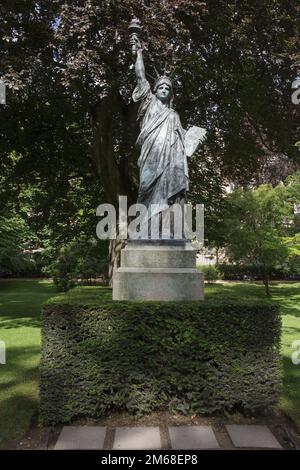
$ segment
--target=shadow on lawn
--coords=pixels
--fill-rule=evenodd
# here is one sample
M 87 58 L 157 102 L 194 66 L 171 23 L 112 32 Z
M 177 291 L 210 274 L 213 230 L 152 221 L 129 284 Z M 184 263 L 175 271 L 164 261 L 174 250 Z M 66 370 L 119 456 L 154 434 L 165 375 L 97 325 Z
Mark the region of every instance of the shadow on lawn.
M 0 412 L 0 449 L 13 449 L 18 442 L 18 440 L 24 437 L 29 429 L 30 429 L 33 418 L 37 414 L 38 406 L 37 400 L 27 395 L 20 393 L 18 393 L 6 399 L 2 400 Z
M 7 350 L 6 365 L 1 365 L 0 398 L 1 403 L 0 410 L 0 447 L 5 444 L 5 441 L 16 438 L 23 435 L 29 427 L 33 414 L 37 413 L 38 403 L 38 396 L 37 391 L 39 375 L 39 366 L 38 361 L 40 350 L 39 345 L 33 346 L 24 345 L 24 346 L 9 347 Z
M 285 410 L 300 429 L 300 390 L 299 386 L 300 380 L 300 365 L 296 365 L 292 363 L 291 357 L 287 356 L 283 356 L 283 368 L 284 372 L 282 386 L 282 398 Z
M 0 391 L 1 389 L 1 385 L 3 382 L 3 377 L 5 377 L 5 373 L 8 372 L 10 377 L 12 371 L 20 371 L 26 375 L 30 374 L 34 370 L 38 369 L 38 364 L 33 366 L 28 364 L 35 356 L 37 357 L 40 353 L 40 345 L 28 346 L 27 344 L 23 346 L 8 346 L 6 353 L 6 364 L 1 365 L 1 376 Z
M 40 327 L 40 314 L 42 304 L 51 297 L 58 294 L 51 282 L 40 281 L 36 280 L 21 281 L 5 280 L 0 280 L 0 330 L 3 329 L 25 327 Z

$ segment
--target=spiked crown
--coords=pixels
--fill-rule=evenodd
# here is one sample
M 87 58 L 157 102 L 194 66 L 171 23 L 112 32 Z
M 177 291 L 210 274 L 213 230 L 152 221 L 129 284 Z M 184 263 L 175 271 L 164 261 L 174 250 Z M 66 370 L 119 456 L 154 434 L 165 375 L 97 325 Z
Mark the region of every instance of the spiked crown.
M 174 74 L 175 70 L 175 68 L 170 72 L 166 70 L 166 66 L 164 69 L 164 70 L 163 74 L 160 74 L 155 67 L 154 67 L 156 74 L 157 77 L 156 77 L 154 85 L 154 93 L 160 85 L 164 83 L 170 86 L 172 94 L 173 96 L 173 87 L 172 78 Z

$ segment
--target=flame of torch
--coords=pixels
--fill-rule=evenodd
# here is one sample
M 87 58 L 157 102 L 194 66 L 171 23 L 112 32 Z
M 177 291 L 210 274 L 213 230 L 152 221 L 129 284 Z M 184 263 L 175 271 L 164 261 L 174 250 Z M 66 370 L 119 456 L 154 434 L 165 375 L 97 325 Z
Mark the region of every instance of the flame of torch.
M 142 28 L 140 20 L 136 18 L 132 19 L 128 28 L 130 33 L 131 38 L 139 38 L 139 34 Z M 137 52 L 137 48 L 135 44 L 133 44 L 132 47 L 132 54 L 135 56 Z

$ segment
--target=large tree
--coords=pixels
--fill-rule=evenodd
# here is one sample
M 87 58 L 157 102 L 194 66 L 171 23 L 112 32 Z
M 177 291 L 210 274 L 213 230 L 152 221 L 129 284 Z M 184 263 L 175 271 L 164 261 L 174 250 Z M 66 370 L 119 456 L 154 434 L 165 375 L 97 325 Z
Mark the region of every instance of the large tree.
M 299 173 L 287 180 L 286 185 L 282 183 L 274 187 L 270 185 L 261 185 L 256 188 L 245 190 L 240 188 L 228 195 L 223 219 L 219 226 L 219 230 L 223 235 L 223 245 L 226 249 L 230 262 L 254 265 L 260 273 L 264 283 L 267 295 L 270 295 L 269 282 L 272 269 L 277 266 L 283 266 L 287 261 L 299 263 L 299 218 L 294 209 L 295 204 L 299 201 L 300 188 Z
M 224 183 L 227 178 L 242 183 L 249 180 L 259 164 L 274 151 L 295 160 L 300 156 L 294 144 L 297 121 L 297 107 L 291 103 L 291 84 L 296 75 L 297 33 L 296 24 L 297 2 L 293 0 L 230 1 L 216 0 L 201 2 L 190 0 L 163 1 L 83 0 L 72 1 L 54 0 L 12 2 L 4 0 L 0 6 L 1 52 L 0 75 L 8 85 L 7 105 L 1 108 L 0 123 L 1 170 L 14 179 L 5 180 L 8 190 L 2 193 L 4 203 L 15 194 L 16 184 L 38 183 L 47 197 L 43 206 L 43 220 L 47 220 L 50 210 L 59 218 L 62 209 L 58 201 L 66 200 L 72 178 L 83 178 L 87 192 L 99 193 L 99 199 L 117 204 L 119 195 L 128 194 L 130 203 L 135 200 L 138 184 L 135 141 L 137 135 L 136 109 L 130 101 L 134 80 L 131 52 L 128 43 L 128 23 L 134 15 L 142 20 L 146 68 L 154 76 L 154 65 L 161 69 L 167 64 L 176 64 L 175 102 L 185 127 L 194 124 L 208 128 L 207 142 L 190 161 L 191 187 L 191 200 L 205 203 L 208 209 L 206 213 L 208 234 L 213 230 Z M 19 157 L 11 163 L 12 150 Z

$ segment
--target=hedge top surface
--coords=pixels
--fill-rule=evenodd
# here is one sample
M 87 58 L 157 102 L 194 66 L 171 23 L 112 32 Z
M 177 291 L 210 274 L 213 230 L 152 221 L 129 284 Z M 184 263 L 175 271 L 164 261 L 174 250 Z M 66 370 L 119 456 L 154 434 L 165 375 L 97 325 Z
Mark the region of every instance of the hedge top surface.
M 178 302 L 166 302 L 136 301 L 132 302 L 126 301 L 112 301 L 112 289 L 108 287 L 98 286 L 85 286 L 83 287 L 76 287 L 65 293 L 60 294 L 47 300 L 43 305 L 43 307 L 48 307 L 62 305 L 89 307 L 103 306 L 105 304 L 112 304 L 116 305 L 129 304 L 147 304 L 153 306 L 157 304 L 169 305 L 176 304 L 194 304 L 198 306 L 203 305 L 204 308 L 209 305 L 226 305 L 227 307 L 230 305 L 252 307 L 259 306 L 260 308 L 265 307 L 267 311 L 271 308 L 273 309 L 277 307 L 277 303 L 270 299 L 254 299 L 249 297 L 245 298 L 224 298 L 221 293 L 213 293 L 210 295 L 206 295 L 204 301 Z
M 55 305 L 72 305 L 81 306 L 85 305 L 90 306 L 97 306 L 106 302 L 112 301 L 112 289 L 108 287 L 96 286 L 85 286 L 83 287 L 76 287 L 72 289 L 67 292 L 61 293 L 54 297 L 46 301 L 42 306 Z

